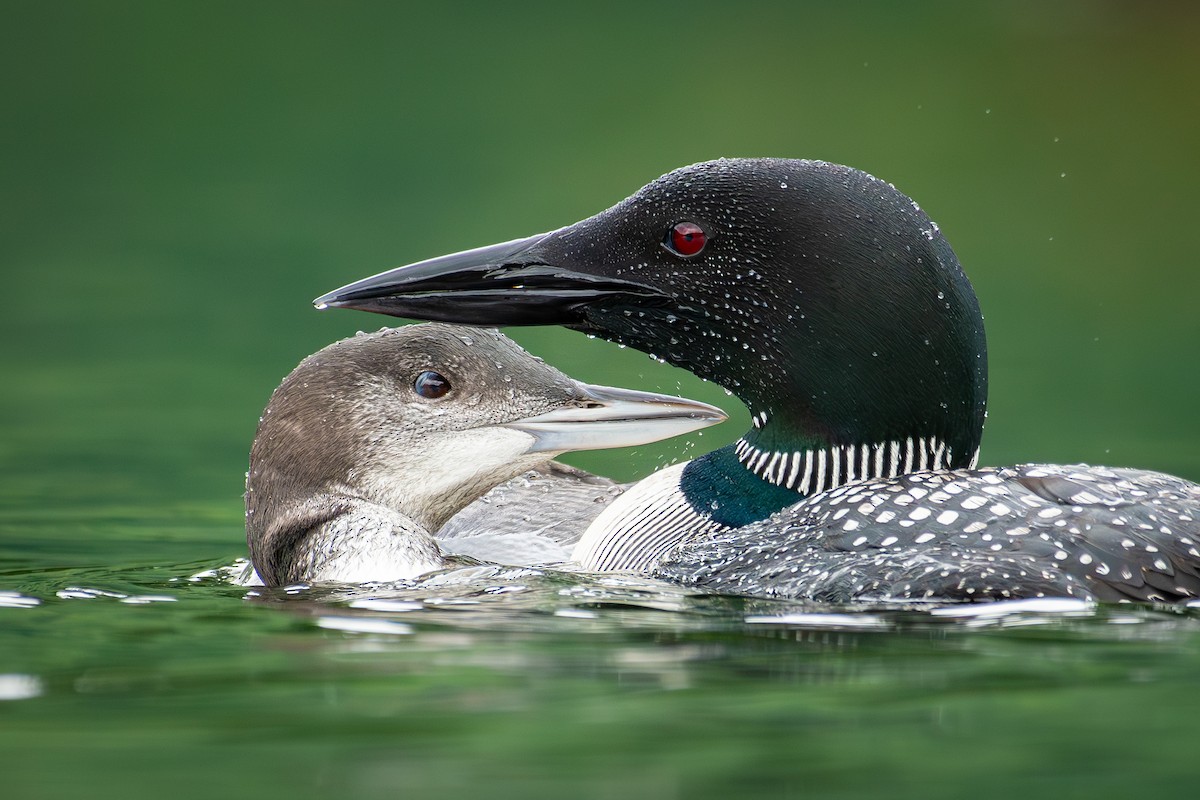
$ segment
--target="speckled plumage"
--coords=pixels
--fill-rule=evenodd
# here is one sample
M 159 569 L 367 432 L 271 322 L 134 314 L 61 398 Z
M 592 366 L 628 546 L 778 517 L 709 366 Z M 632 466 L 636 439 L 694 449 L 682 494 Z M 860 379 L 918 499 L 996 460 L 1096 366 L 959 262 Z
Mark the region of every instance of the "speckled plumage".
M 868 599 L 1000 599 L 1049 595 L 1104 600 L 1172 601 L 1200 596 L 1200 486 L 1162 473 L 1082 466 L 1025 465 L 1016 467 L 912 473 L 892 480 L 855 482 L 810 497 L 765 521 L 679 546 L 651 572 L 656 576 L 732 594 L 765 595 L 839 602 Z

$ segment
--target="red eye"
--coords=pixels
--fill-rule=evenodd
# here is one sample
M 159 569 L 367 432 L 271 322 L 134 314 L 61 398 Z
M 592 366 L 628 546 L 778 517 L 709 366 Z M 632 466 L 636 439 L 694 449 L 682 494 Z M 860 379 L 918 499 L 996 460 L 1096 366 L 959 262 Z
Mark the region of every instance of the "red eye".
M 414 391 L 419 395 L 428 399 L 437 399 L 447 394 L 451 389 L 451 385 L 448 380 L 438 373 L 431 371 L 426 371 L 419 374 L 414 382 Z
M 697 224 L 690 222 L 680 222 L 671 227 L 668 231 L 663 243 L 666 248 L 678 255 L 684 257 L 694 256 L 701 252 L 706 244 L 707 238 L 705 231 Z

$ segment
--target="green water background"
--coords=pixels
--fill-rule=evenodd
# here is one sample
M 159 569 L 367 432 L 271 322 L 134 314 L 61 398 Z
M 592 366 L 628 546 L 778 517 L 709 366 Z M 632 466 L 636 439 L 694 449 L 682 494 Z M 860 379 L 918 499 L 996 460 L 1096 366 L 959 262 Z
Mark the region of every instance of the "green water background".
M 560 227 L 608 206 L 668 169 L 717 156 L 815 157 L 854 165 L 898 185 L 941 225 L 975 284 L 988 322 L 992 392 L 983 464 L 1046 460 L 1150 467 L 1200 480 L 1200 324 L 1196 232 L 1200 170 L 1200 11 L 1192 3 L 672 3 L 538 4 L 5 2 L 0 5 L 0 266 L 6 300 L 0 322 L 0 587 L 40 603 L 0 610 L 0 673 L 39 687 L 29 699 L 0 702 L 0 794 L 13 797 L 264 796 L 685 796 L 864 797 L 1075 796 L 1194 787 L 1200 646 L 1194 618 L 1150 614 L 1127 625 L 1107 619 L 979 631 L 923 625 L 869 634 L 747 629 L 744 609 L 616 604 L 595 619 L 563 625 L 558 589 L 538 584 L 533 607 L 498 604 L 480 624 L 418 613 L 409 633 L 368 635 L 318 628 L 303 603 L 253 604 L 226 586 L 170 582 L 243 553 L 240 497 L 248 443 L 268 393 L 304 354 L 386 319 L 310 308 L 311 298 L 348 281 L 411 260 Z M 731 423 L 681 443 L 572 457 L 572 462 L 625 480 L 735 439 L 748 420 L 733 398 L 683 372 L 564 330 L 516 330 L 525 346 L 583 380 L 682 393 L 727 407 Z M 177 599 L 144 605 L 56 596 L 70 586 Z

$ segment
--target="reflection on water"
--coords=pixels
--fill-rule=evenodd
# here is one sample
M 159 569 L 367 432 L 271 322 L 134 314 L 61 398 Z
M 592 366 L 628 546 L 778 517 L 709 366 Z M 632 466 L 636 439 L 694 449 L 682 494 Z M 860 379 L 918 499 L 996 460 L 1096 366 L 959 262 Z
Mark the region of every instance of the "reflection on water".
M 41 681 L 37 676 L 21 674 L 2 674 L 0 678 L 0 700 L 18 700 L 36 697 L 42 693 Z
M 128 789 L 90 786 L 122 769 L 146 781 L 186 779 L 176 794 L 207 797 L 213 774 L 224 774 L 246 791 L 304 796 L 485 793 L 500 797 L 562 797 L 585 785 L 584 796 L 741 796 L 748 784 L 796 786 L 794 796 L 870 796 L 882 781 L 891 797 L 1000 796 L 1014 774 L 1052 786 L 1062 779 L 1095 791 L 1144 788 L 1145 769 L 1165 788 L 1188 772 L 1200 658 L 1200 609 L 1111 606 L 1051 599 L 984 606 L 881 606 L 857 608 L 710 596 L 647 579 L 484 565 L 453 569 L 407 584 L 348 587 L 243 587 L 229 582 L 230 569 L 192 563 L 113 570 L 8 570 L 0 598 L 0 698 L 9 723 L 0 727 L 0 753 L 8 785 L 130 796 Z M 72 769 L 55 771 L 57 752 L 72 752 Z

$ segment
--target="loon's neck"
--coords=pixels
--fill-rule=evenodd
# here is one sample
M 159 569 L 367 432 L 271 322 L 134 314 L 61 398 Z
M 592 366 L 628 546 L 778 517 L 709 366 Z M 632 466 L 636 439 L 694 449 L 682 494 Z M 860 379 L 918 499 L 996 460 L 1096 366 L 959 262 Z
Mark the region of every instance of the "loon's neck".
M 892 478 L 913 472 L 977 465 L 978 453 L 958 454 L 938 436 L 908 436 L 901 438 L 867 438 L 847 444 L 834 444 L 812 437 L 784 435 L 780 427 L 772 426 L 766 413 L 754 414 L 755 427 L 736 442 L 689 463 L 682 473 L 680 487 L 691 506 L 721 525 L 736 527 L 760 520 L 804 498 L 855 481 Z
M 679 489 L 697 516 L 726 527 L 738 527 L 763 519 L 780 510 L 797 502 L 800 498 L 795 490 L 766 481 L 741 464 L 732 444 L 709 453 L 686 464 L 680 476 Z

